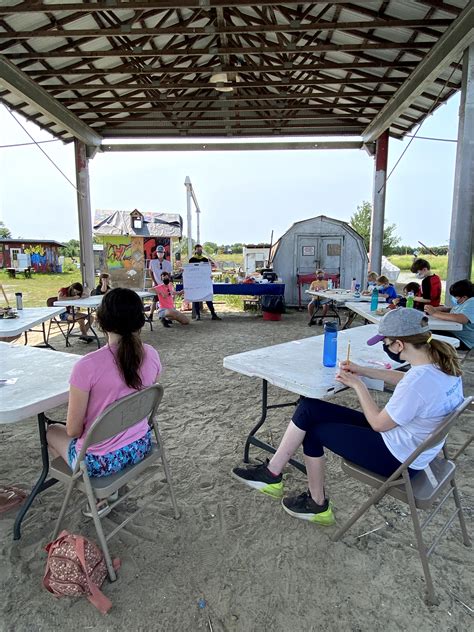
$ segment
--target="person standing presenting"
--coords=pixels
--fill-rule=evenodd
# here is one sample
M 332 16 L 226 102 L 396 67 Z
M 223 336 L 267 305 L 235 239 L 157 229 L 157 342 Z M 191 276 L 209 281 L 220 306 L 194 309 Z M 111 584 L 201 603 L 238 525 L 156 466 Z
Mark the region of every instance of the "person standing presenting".
M 207 257 L 203 255 L 202 245 L 196 244 L 193 256 L 189 259 L 189 263 L 211 263 Z M 212 320 L 221 320 L 221 318 L 216 314 L 212 299 L 206 302 L 211 314 Z M 196 320 L 200 320 L 200 302 L 193 302 L 193 312 L 196 316 Z
M 156 258 L 151 259 L 149 266 L 154 287 L 162 284 L 161 274 L 166 271 L 171 277 L 172 271 L 172 266 L 171 262 L 165 259 L 165 248 L 161 245 L 156 246 L 155 254 Z M 155 311 L 158 298 L 154 296 L 150 314 L 150 320 L 153 320 L 153 316 Z

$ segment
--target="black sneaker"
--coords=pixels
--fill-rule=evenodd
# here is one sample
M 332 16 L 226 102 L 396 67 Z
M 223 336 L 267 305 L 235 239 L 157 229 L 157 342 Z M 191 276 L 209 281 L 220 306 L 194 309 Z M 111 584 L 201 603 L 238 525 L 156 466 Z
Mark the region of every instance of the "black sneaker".
M 86 343 L 91 343 L 94 339 L 93 337 L 85 336 L 86 335 L 81 335 L 80 337 L 79 335 L 79 340 Z
M 268 469 L 268 458 L 265 463 L 238 468 L 234 468 L 231 473 L 233 477 L 242 482 L 250 487 L 275 498 L 282 498 L 283 494 L 283 482 L 282 475 L 274 476 Z
M 169 328 L 171 325 L 169 321 L 165 318 L 162 318 L 161 321 L 164 327 Z
M 218 315 L 214 313 L 213 315 L 212 313 L 212 318 L 210 319 L 215 320 L 222 320 Z
M 332 526 L 336 521 L 327 497 L 323 505 L 318 505 L 312 498 L 309 492 L 304 492 L 298 496 L 283 498 L 281 502 L 283 509 L 289 514 L 294 517 L 322 525 L 327 526 Z

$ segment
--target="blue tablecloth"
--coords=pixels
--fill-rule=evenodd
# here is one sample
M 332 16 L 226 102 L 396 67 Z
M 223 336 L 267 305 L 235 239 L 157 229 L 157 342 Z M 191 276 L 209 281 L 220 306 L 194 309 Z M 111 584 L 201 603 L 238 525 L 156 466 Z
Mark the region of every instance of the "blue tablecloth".
M 271 295 L 284 295 L 285 287 L 285 283 L 242 283 L 238 284 L 228 283 L 213 283 L 213 293 L 217 295 L 248 295 L 252 296 Z M 182 284 L 178 284 L 175 288 L 179 291 L 183 288 Z

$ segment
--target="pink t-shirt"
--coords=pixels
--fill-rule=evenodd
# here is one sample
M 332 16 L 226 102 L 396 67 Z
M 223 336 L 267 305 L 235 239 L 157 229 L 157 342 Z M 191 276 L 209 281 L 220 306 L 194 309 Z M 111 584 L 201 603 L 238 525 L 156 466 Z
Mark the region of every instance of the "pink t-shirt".
M 78 454 L 83 443 L 83 439 L 88 429 L 98 416 L 110 405 L 119 399 L 136 391 L 127 386 L 115 360 L 116 345 L 108 345 L 96 351 L 88 354 L 75 364 L 69 381 L 70 385 L 89 393 L 89 398 L 84 423 L 83 433 L 77 440 L 76 449 Z M 91 446 L 87 449 L 88 453 L 102 455 L 116 450 L 137 440 L 145 435 L 148 430 L 148 424 L 146 418 L 128 429 L 107 440 Z M 149 345 L 144 344 L 144 356 L 140 372 L 141 379 L 144 387 L 154 384 L 162 368 L 159 356 L 156 350 Z
M 168 284 L 161 284 L 154 287 L 158 297 L 160 309 L 174 309 L 174 296 L 176 292 L 172 283 Z

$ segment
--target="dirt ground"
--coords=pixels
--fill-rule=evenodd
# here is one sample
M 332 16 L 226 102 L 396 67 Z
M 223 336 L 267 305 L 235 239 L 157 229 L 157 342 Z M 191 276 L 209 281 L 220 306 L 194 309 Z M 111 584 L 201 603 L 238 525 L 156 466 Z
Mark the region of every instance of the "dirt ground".
M 456 522 L 432 557 L 431 566 L 441 605 L 427 608 L 423 600 L 424 582 L 407 507 L 393 499 L 385 499 L 336 544 L 329 540 L 334 527 L 322 528 L 289 517 L 277 501 L 252 491 L 230 477 L 230 469 L 241 462 L 244 439 L 259 415 L 261 388 L 259 381 L 223 369 L 222 360 L 227 355 L 322 333 L 320 327 L 308 328 L 306 315 L 292 310 L 279 322 L 266 322 L 256 315 L 225 313 L 221 322 L 212 322 L 206 313 L 201 322 L 165 329 L 157 322 L 152 333 L 147 326 L 142 338 L 158 349 L 165 369 L 161 380 L 166 390 L 159 417 L 182 517 L 174 521 L 161 471 L 146 490 L 156 494 L 151 506 L 111 541 L 111 553 L 123 561 L 117 582 L 103 585 L 114 606 L 108 615 L 102 616 L 85 600 L 56 599 L 42 588 L 41 581 L 45 565 L 44 545 L 49 541 L 62 496 L 60 484 L 37 498 L 23 528 L 21 541 L 12 541 L 13 512 L 0 516 L 0 630 L 9 632 L 75 630 L 255 632 L 366 631 L 463 631 L 472 626 L 473 551 L 463 546 Z M 35 418 L 0 427 L 0 481 L 30 488 L 38 474 L 40 456 Z M 328 489 L 339 524 L 367 498 L 369 489 L 342 474 L 338 457 L 328 454 Z M 459 459 L 457 478 L 470 531 L 474 505 L 472 481 L 474 459 L 472 447 Z M 263 438 L 277 444 L 289 418 L 289 409 L 273 410 L 261 433 Z M 474 412 L 466 413 L 448 440 L 453 451 L 472 430 Z M 64 526 L 96 539 L 92 524 L 77 511 Z M 305 476 L 290 466 L 284 482 L 288 491 L 305 490 Z M 106 529 L 117 523 L 117 517 L 141 501 L 134 497 L 104 519 Z M 465 393 L 473 393 L 474 358 L 466 368 Z M 289 393 L 270 387 L 271 403 L 289 401 Z M 348 392 L 337 394 L 338 402 L 356 407 L 355 397 Z M 92 348 L 77 341 L 69 351 L 83 355 Z M 52 419 L 65 419 L 64 407 L 48 412 Z M 57 337 L 52 343 L 64 352 L 63 341 Z M 253 447 L 251 458 L 265 456 Z M 381 406 L 387 395 L 378 393 Z

